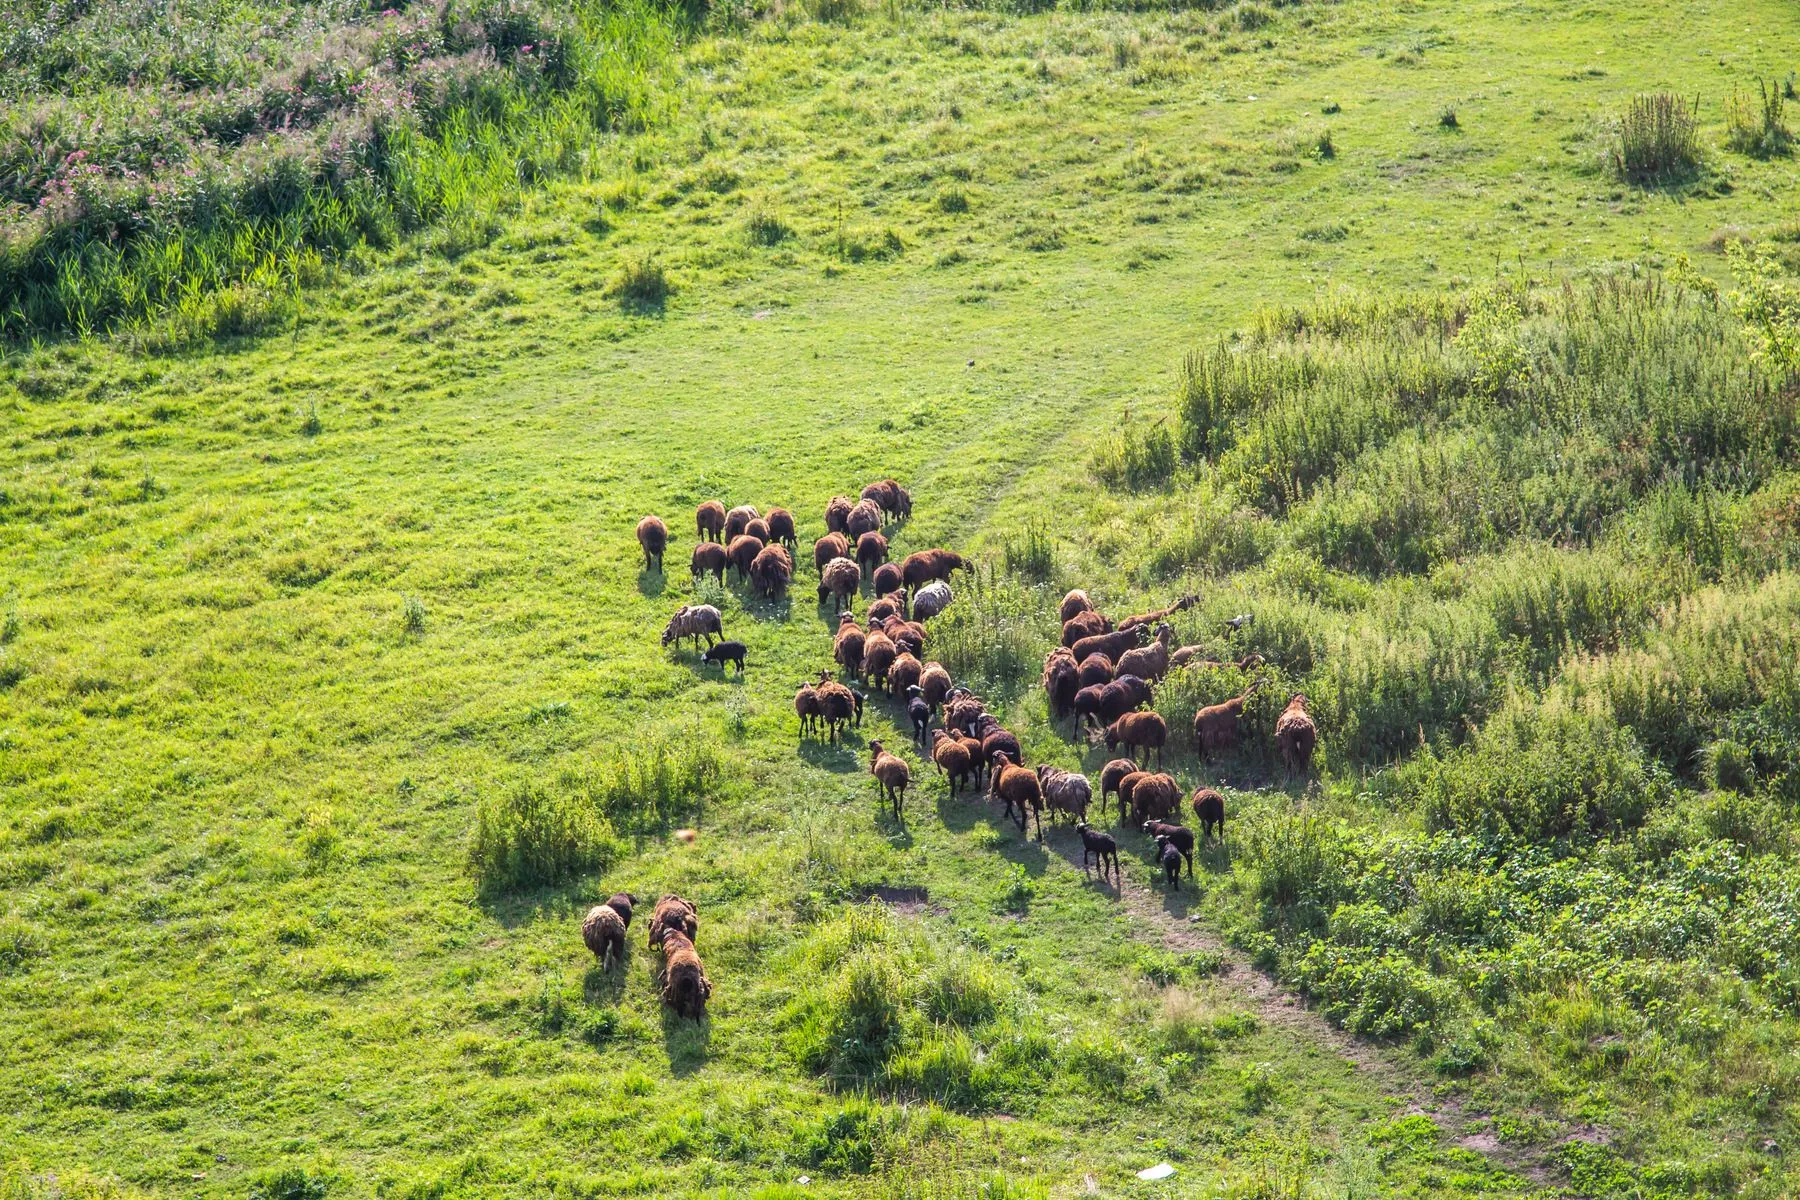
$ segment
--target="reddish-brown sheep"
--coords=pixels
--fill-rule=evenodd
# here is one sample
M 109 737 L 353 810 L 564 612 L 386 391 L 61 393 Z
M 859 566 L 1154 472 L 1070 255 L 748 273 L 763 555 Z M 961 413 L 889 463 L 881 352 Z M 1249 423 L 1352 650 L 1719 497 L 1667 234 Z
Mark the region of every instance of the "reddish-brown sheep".
M 749 522 L 754 519 L 758 519 L 760 515 L 755 507 L 750 505 L 741 505 L 727 511 L 724 538 L 727 543 L 746 532 Z
M 724 573 L 729 561 L 726 548 L 718 543 L 710 541 L 700 541 L 696 545 L 691 558 L 691 571 L 696 581 L 705 574 L 710 573 L 723 585 Z
M 663 959 L 663 978 L 662 999 L 665 1005 L 682 1017 L 697 1021 L 703 1019 L 712 990 L 711 985 L 691 940 L 678 931 L 670 930 L 662 943 Z
M 1129 751 L 1155 751 L 1158 765 L 1161 766 L 1162 750 L 1167 738 L 1167 724 L 1159 714 L 1152 712 L 1128 712 L 1115 720 L 1106 728 L 1105 741 L 1109 752 L 1122 745 Z
M 814 685 L 820 700 L 822 718 L 827 726 L 830 739 L 835 745 L 840 727 L 860 722 L 861 708 L 861 695 L 848 687 L 829 678 L 829 672 L 821 672 L 820 681 Z
M 1114 679 L 1115 673 L 1113 660 L 1105 654 L 1094 654 L 1079 662 L 1077 669 L 1077 686 L 1082 688 L 1103 686 Z M 1066 649 L 1062 652 L 1069 654 L 1071 663 L 1076 661 L 1073 652 Z
M 1062 644 L 1066 647 L 1073 647 L 1080 639 L 1100 635 L 1112 631 L 1112 624 L 1105 616 L 1094 610 L 1082 610 L 1063 623 Z
M 626 951 L 626 935 L 637 899 L 629 894 L 621 893 L 613 896 L 604 904 L 595 906 L 588 911 L 582 923 L 581 930 L 584 943 L 605 969 L 623 961 Z
M 794 707 L 799 723 L 800 737 L 803 742 L 808 732 L 815 730 L 822 720 L 823 712 L 821 700 L 818 692 L 812 683 L 804 683 L 797 689 L 794 699 Z
M 1094 610 L 1094 606 L 1086 591 L 1079 589 L 1075 589 L 1068 592 L 1062 600 L 1059 610 L 1059 620 L 1066 623 L 1080 613 Z
M 847 497 L 839 495 L 831 498 L 826 507 L 824 514 L 824 519 L 828 532 L 846 533 L 848 517 L 853 507 L 853 502 Z
M 853 678 L 861 678 L 865 643 L 865 632 L 856 625 L 850 613 L 846 612 L 842 616 L 834 641 L 833 657 L 842 669 Z
M 792 576 L 792 561 L 785 547 L 778 544 L 766 545 L 756 556 L 751 565 L 750 577 L 753 588 L 766 598 L 773 599 L 785 593 Z
M 1215 754 L 1235 749 L 1239 741 L 1241 717 L 1247 700 L 1254 690 L 1254 684 L 1242 694 L 1222 703 L 1200 708 L 1195 715 L 1193 725 L 1195 747 L 1200 758 L 1205 761 Z
M 1037 824 L 1037 840 L 1042 842 L 1042 795 L 1038 776 L 1031 770 L 1015 765 L 1009 755 L 1001 753 L 994 757 L 989 788 L 991 797 L 1003 800 L 1006 806 L 1005 817 L 1015 818 L 1021 833 L 1026 833 L 1028 820 L 1035 816 Z
M 645 558 L 645 571 L 654 570 L 661 574 L 663 556 L 668 540 L 668 531 L 663 521 L 658 516 L 644 516 L 636 526 L 636 534 Z
M 1204 785 L 1196 788 L 1191 798 L 1192 808 L 1201 827 L 1203 843 L 1212 837 L 1215 827 L 1220 844 L 1224 842 L 1225 801 L 1221 793 Z
M 1042 684 L 1053 721 L 1060 720 L 1073 712 L 1074 697 L 1079 687 L 1078 669 L 1072 654 L 1067 648 L 1059 647 L 1048 656 L 1043 669 Z
M 893 617 L 904 617 L 905 609 L 905 592 L 895 592 L 883 593 L 877 592 L 878 598 L 871 604 L 868 615 L 871 625 L 885 621 Z
M 1118 629 L 1125 630 L 1140 626 L 1151 626 L 1165 621 L 1171 616 L 1186 610 L 1198 602 L 1198 596 L 1191 594 L 1179 599 L 1168 607 L 1151 612 L 1136 614 L 1127 617 L 1119 622 Z
M 1079 664 L 1093 654 L 1104 654 L 1116 663 L 1125 652 L 1138 646 L 1145 638 L 1139 628 L 1085 637 L 1076 641 L 1071 648 Z
M 932 758 L 939 771 L 947 776 L 949 794 L 955 795 L 964 784 L 971 781 L 973 773 L 973 756 L 967 745 L 959 739 L 943 730 L 932 730 Z
M 876 595 L 885 595 L 902 591 L 905 586 L 899 563 L 887 562 L 876 568 L 872 578 L 872 589 Z
M 871 753 L 871 773 L 892 805 L 893 814 L 896 820 L 903 822 L 903 807 L 905 791 L 910 784 L 910 769 L 903 759 L 886 751 L 880 741 L 870 741 L 869 746 Z
M 715 500 L 709 500 L 698 505 L 695 511 L 697 538 L 719 542 L 724 542 L 723 533 L 726 521 L 726 509 L 722 502 Z
M 830 533 L 816 540 L 814 550 L 816 570 L 822 578 L 824 567 L 835 558 L 849 558 L 851 552 L 848 540 L 840 533 Z
M 919 659 L 913 654 L 905 650 L 901 650 L 889 668 L 887 679 L 888 692 L 895 697 L 906 695 L 909 688 L 918 686 L 923 667 Z
M 797 549 L 797 528 L 792 512 L 783 508 L 772 508 L 768 514 L 766 520 L 771 538 L 787 546 L 792 550 Z
M 1309 713 L 1307 696 L 1297 692 L 1290 700 L 1275 724 L 1275 736 L 1288 776 L 1307 773 L 1317 739 L 1317 726 Z
M 938 662 L 931 661 L 924 663 L 919 680 L 919 685 L 925 699 L 934 711 L 942 705 L 953 685 L 948 669 Z
M 1181 788 L 1171 775 L 1163 773 L 1146 775 L 1136 780 L 1131 790 L 1130 799 L 1134 822 L 1140 824 L 1152 820 L 1162 821 L 1178 817 L 1182 798 Z
M 697 934 L 697 905 L 672 892 L 662 896 L 656 904 L 648 929 L 648 946 L 653 949 L 661 946 L 666 932 L 679 932 L 691 941 Z
M 754 518 L 746 523 L 744 530 L 745 535 L 756 537 L 767 544 L 773 541 L 768 523 L 760 518 Z
M 878 532 L 871 531 L 862 534 L 857 538 L 855 558 L 858 564 L 864 571 L 871 573 L 888 560 L 888 543 L 886 537 Z
M 879 629 L 871 628 L 865 637 L 860 676 L 872 685 L 886 689 L 888 674 L 899 652 L 892 639 Z
M 962 556 L 943 549 L 930 549 L 909 554 L 901 563 L 903 583 L 906 587 L 915 591 L 924 584 L 935 579 L 947 580 L 955 569 L 970 569 L 968 563 Z
M 1152 682 L 1161 681 L 1169 671 L 1173 630 L 1171 626 L 1164 624 L 1158 628 L 1157 638 L 1148 645 L 1126 651 L 1118 660 L 1117 673 L 1134 675 Z
M 753 563 L 766 546 L 758 539 L 741 534 L 729 541 L 726 547 L 727 556 L 732 566 L 737 572 L 741 580 L 748 580 Z
M 1121 779 L 1140 770 L 1133 760 L 1126 758 L 1112 759 L 1104 765 L 1099 776 L 1101 788 L 1101 804 L 1105 805 L 1108 794 L 1118 791 Z
M 879 530 L 883 522 L 882 511 L 873 501 L 862 500 L 855 505 L 847 516 L 845 524 L 845 533 L 854 540 L 860 538 L 862 534 Z

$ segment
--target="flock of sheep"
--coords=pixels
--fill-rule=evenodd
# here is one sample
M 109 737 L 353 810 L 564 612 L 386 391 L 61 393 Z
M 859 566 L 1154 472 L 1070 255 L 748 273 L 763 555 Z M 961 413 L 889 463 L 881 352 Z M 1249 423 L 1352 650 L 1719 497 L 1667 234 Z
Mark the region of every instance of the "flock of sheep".
M 839 615 L 832 656 L 849 682 L 837 681 L 828 668 L 798 687 L 793 701 L 801 738 L 826 736 L 834 745 L 845 728 L 860 726 L 870 688 L 904 701 L 916 749 L 928 754 L 953 796 L 969 785 L 1000 801 L 1023 835 L 1033 820 L 1041 843 L 1045 810 L 1071 818 L 1083 844 L 1083 867 L 1120 882 L 1117 840 L 1087 822 L 1094 791 L 1086 775 L 1046 765 L 1028 769 L 1019 739 L 939 662 L 926 660 L 927 622 L 953 603 L 950 575 L 972 565 L 952 551 L 931 548 L 891 563 L 884 528 L 913 511 L 909 492 L 890 478 L 865 486 L 858 501 L 833 496 L 824 513 L 827 532 L 814 543 L 818 601 Z M 1154 688 L 1175 666 L 1224 664 L 1206 657 L 1201 646 L 1176 646 L 1169 618 L 1194 605 L 1196 596 L 1113 623 L 1077 588 L 1061 601 L 1062 640 L 1045 660 L 1042 681 L 1052 719 L 1096 731 L 1114 757 L 1099 771 L 1100 805 L 1116 795 L 1120 824 L 1129 822 L 1151 838 L 1169 887 L 1179 890 L 1183 866 L 1192 879 L 1195 847 L 1224 837 L 1225 801 L 1219 791 L 1201 784 L 1188 797 L 1201 833 L 1179 823 L 1184 789 L 1160 767 L 1169 732 L 1164 717 L 1151 709 Z M 791 585 L 797 532 L 792 513 L 706 501 L 695 510 L 697 543 L 690 564 L 695 579 L 733 569 L 762 596 L 778 597 Z M 670 894 L 658 902 L 649 944 L 665 953 L 663 1001 L 683 1016 L 700 1017 L 711 989 L 693 945 L 694 905 Z M 718 608 L 685 604 L 663 629 L 662 645 L 706 639 L 702 662 L 745 670 L 744 643 L 725 639 Z M 1202 761 L 1241 743 L 1243 711 L 1257 683 L 1241 695 L 1195 712 L 1192 743 Z M 1275 724 L 1274 738 L 1289 775 L 1307 773 L 1318 737 L 1304 694 L 1294 694 Z M 583 938 L 601 962 L 622 951 L 633 898 L 619 895 L 587 913 Z M 905 759 L 877 741 L 869 742 L 870 772 L 900 822 L 913 771 Z M 660 571 L 669 536 L 663 520 L 647 515 L 636 527 L 647 570 Z M 851 610 L 867 576 L 876 595 L 860 624 Z M 1235 664 L 1247 672 L 1263 662 L 1252 653 Z M 1235 633 L 1252 622 L 1247 613 L 1226 623 Z

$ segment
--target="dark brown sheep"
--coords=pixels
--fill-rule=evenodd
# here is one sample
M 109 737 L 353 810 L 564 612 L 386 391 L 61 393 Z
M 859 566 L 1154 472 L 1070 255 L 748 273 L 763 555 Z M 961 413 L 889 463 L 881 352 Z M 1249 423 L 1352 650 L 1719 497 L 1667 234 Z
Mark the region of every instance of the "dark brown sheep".
M 1135 770 L 1124 775 L 1118 782 L 1117 793 L 1119 805 L 1119 824 L 1125 824 L 1129 818 L 1128 814 L 1133 801 L 1133 795 L 1137 783 L 1150 778 L 1152 773 L 1142 770 Z
M 835 558 L 849 558 L 851 553 L 848 539 L 840 533 L 829 533 L 816 541 L 814 551 L 816 569 L 821 577 L 825 566 Z
M 908 651 L 900 650 L 889 669 L 887 679 L 889 693 L 894 696 L 906 696 L 908 689 L 918 686 L 923 669 L 923 665 L 917 657 Z
M 678 932 L 691 941 L 697 936 L 697 905 L 673 893 L 667 893 L 658 900 L 648 927 L 648 946 L 653 949 L 661 946 L 667 933 Z
M 746 523 L 744 530 L 745 535 L 755 537 L 767 544 L 773 541 L 768 523 L 760 518 L 754 518 Z
M 661 574 L 663 555 L 668 542 L 668 531 L 663 521 L 658 516 L 644 516 L 636 526 L 636 534 L 645 558 L 645 571 L 654 570 Z
M 760 515 L 755 507 L 750 505 L 741 505 L 727 511 L 724 538 L 727 543 L 746 532 L 750 521 L 758 519 Z
M 849 613 L 844 613 L 834 639 L 833 658 L 847 674 L 854 678 L 861 678 L 865 643 L 865 633 L 854 621 Z
M 1220 843 L 1224 842 L 1225 801 L 1221 793 L 1209 787 L 1199 786 L 1193 793 L 1191 803 L 1195 816 L 1201 827 L 1203 842 L 1212 837 L 1215 829 Z
M 897 485 L 891 480 L 884 480 L 867 485 L 861 490 L 860 499 L 874 503 L 885 516 L 895 512 L 897 508 L 897 499 L 895 492 Z
M 892 617 L 904 617 L 905 609 L 905 592 L 878 593 L 878 598 L 871 604 L 868 615 L 871 625 L 885 621 Z
M 1062 600 L 1059 610 L 1059 620 L 1066 624 L 1079 613 L 1093 611 L 1094 606 L 1086 591 L 1079 589 L 1075 589 L 1068 592 Z
M 942 706 L 953 685 L 948 669 L 938 662 L 932 661 L 924 663 L 918 682 L 924 698 L 934 711 Z
M 1177 848 L 1186 863 L 1188 876 L 1192 878 L 1194 874 L 1194 854 L 1195 838 L 1192 830 L 1182 825 L 1169 823 L 1154 819 L 1143 821 L 1142 830 L 1155 841 L 1160 842 L 1164 841 Z
M 791 551 L 797 549 L 797 528 L 792 512 L 783 508 L 772 508 L 765 519 L 772 539 L 788 546 Z
M 727 556 L 732 566 L 737 572 L 741 580 L 748 580 L 752 565 L 765 546 L 761 540 L 741 534 L 729 541 L 726 547 Z
M 726 521 L 726 509 L 722 502 L 715 500 L 709 500 L 698 505 L 695 511 L 697 539 L 724 542 L 723 533 Z
M 1107 795 L 1118 791 L 1120 783 L 1125 777 L 1140 770 L 1133 760 L 1126 758 L 1112 759 L 1103 766 L 1099 776 L 1101 788 L 1101 803 L 1104 807 Z
M 1002 753 L 994 757 L 990 782 L 990 796 L 1005 801 L 1005 817 L 1015 819 L 1022 834 L 1026 832 L 1028 820 L 1035 816 L 1037 825 L 1037 840 L 1042 842 L 1042 796 L 1038 776 L 1031 770 L 1015 765 L 1009 755 Z
M 1078 669 L 1072 654 L 1067 648 L 1059 647 L 1047 657 L 1042 674 L 1042 683 L 1053 722 L 1072 714 L 1075 694 L 1079 688 Z
M 635 897 L 624 893 L 615 895 L 604 904 L 595 906 L 588 911 L 582 923 L 581 930 L 584 943 L 605 969 L 623 961 L 626 951 L 626 934 L 632 917 Z
M 943 549 L 930 549 L 909 554 L 901 563 L 902 577 L 905 586 L 914 591 L 928 582 L 941 579 L 947 582 L 952 572 L 958 569 L 970 570 L 968 562 L 962 556 Z
M 785 593 L 792 576 L 792 561 L 785 547 L 773 543 L 764 547 L 751 564 L 750 577 L 753 588 L 766 598 L 773 599 Z
M 1167 724 L 1159 714 L 1152 712 L 1129 712 L 1119 717 L 1108 726 L 1105 735 L 1105 741 L 1109 752 L 1122 745 L 1129 751 L 1155 751 L 1158 765 L 1161 766 L 1162 750 L 1167 738 Z
M 1023 765 L 1024 758 L 1021 746 L 1015 734 L 1001 726 L 991 717 L 978 722 L 975 734 L 980 740 L 982 761 L 991 768 L 1003 756 L 1016 765 Z
M 1063 623 L 1062 644 L 1066 647 L 1071 647 L 1084 638 L 1096 636 L 1112 631 L 1112 623 L 1096 610 L 1082 610 Z
M 945 715 L 945 724 L 971 734 L 975 724 L 985 712 L 984 704 L 979 698 L 969 694 L 964 690 L 961 694 L 948 698 Z
M 861 711 L 861 699 L 859 694 L 850 688 L 829 678 L 829 672 L 821 672 L 820 681 L 814 685 L 820 700 L 822 718 L 827 726 L 830 740 L 835 745 L 841 727 L 859 722 Z
M 1036 770 L 1045 805 L 1052 813 L 1067 813 L 1076 823 L 1085 822 L 1091 799 L 1091 786 L 1084 774 L 1059 769 L 1048 765 L 1039 765 Z
M 1117 627 L 1122 631 L 1142 626 L 1152 626 L 1165 621 L 1170 617 L 1190 608 L 1198 602 L 1199 596 L 1191 594 L 1182 597 L 1168 607 L 1151 612 L 1136 614 L 1122 619 Z
M 899 648 L 911 653 L 916 657 L 922 655 L 927 637 L 924 627 L 917 622 L 909 621 L 895 615 L 883 622 L 884 629 Z
M 1111 682 L 1096 688 L 1082 688 L 1076 694 L 1075 709 L 1078 716 L 1100 726 L 1106 726 L 1152 701 L 1153 693 L 1148 684 L 1134 676 L 1121 676 Z
M 1275 724 L 1275 737 L 1288 777 L 1307 774 L 1317 739 L 1316 724 L 1308 711 L 1308 699 L 1303 693 L 1295 693 Z
M 827 531 L 846 534 L 848 517 L 853 508 L 853 502 L 847 497 L 839 495 L 831 498 L 826 507 L 824 514 L 824 519 Z
M 899 652 L 892 640 L 882 631 L 871 628 L 866 635 L 863 649 L 862 668 L 859 676 L 873 686 L 886 688 L 888 673 Z
M 1146 637 L 1141 627 L 1137 629 L 1118 631 L 1081 638 L 1073 645 L 1072 650 L 1079 664 L 1093 654 L 1104 654 L 1116 663 L 1123 654 L 1139 645 Z
M 729 561 L 726 548 L 718 543 L 710 541 L 701 541 L 695 545 L 691 560 L 691 571 L 696 580 L 710 572 L 722 585 L 724 581 L 724 573 Z
M 794 708 L 799 722 L 800 738 L 803 742 L 808 732 L 814 732 L 822 722 L 823 714 L 822 702 L 818 692 L 812 683 L 804 683 L 797 689 L 794 699 Z
M 855 557 L 858 564 L 865 572 L 871 573 L 888 560 L 888 543 L 886 537 L 880 533 L 871 531 L 860 535 L 857 540 Z
M 827 564 L 821 573 L 817 591 L 819 605 L 823 605 L 828 597 L 832 600 L 834 613 L 852 607 L 854 598 L 859 592 L 862 573 L 857 564 L 846 558 L 838 558 Z
M 1111 682 L 1116 675 L 1113 660 L 1105 654 L 1094 654 L 1079 662 L 1077 673 L 1077 687 L 1099 687 Z M 1064 653 L 1069 654 L 1071 663 L 1076 661 L 1073 652 L 1065 649 Z
M 1076 828 L 1083 845 L 1083 871 L 1086 876 L 1090 856 L 1095 859 L 1097 873 L 1103 881 L 1110 877 L 1117 886 L 1122 886 L 1122 874 L 1118 860 L 1117 843 L 1111 835 L 1091 828 L 1086 822 L 1077 822 Z
M 942 729 L 932 731 L 932 758 L 939 771 L 948 777 L 949 794 L 955 795 L 964 784 L 972 781 L 973 771 L 973 756 L 967 745 L 958 738 Z
M 856 504 L 846 518 L 845 533 L 853 539 L 859 540 L 864 533 L 878 531 L 883 523 L 883 516 L 879 507 L 873 501 L 863 500 Z
M 1180 787 L 1173 777 L 1165 773 L 1145 774 L 1135 781 L 1131 789 L 1130 802 L 1134 822 L 1171 820 L 1179 817 L 1182 795 Z
M 1170 667 L 1171 648 L 1173 637 L 1173 629 L 1170 625 L 1164 624 L 1158 627 L 1157 637 L 1145 646 L 1126 651 L 1118 660 L 1117 673 L 1134 675 L 1151 682 L 1158 682 L 1166 676 Z
M 696 1021 L 703 1019 L 712 990 L 711 985 L 691 940 L 678 931 L 670 930 L 662 942 L 663 960 L 663 986 L 661 995 L 664 1004 L 679 1016 Z
M 903 591 L 904 583 L 900 565 L 892 562 L 883 564 L 875 570 L 872 579 L 872 591 L 878 595 L 886 595 Z
M 1196 711 L 1193 723 L 1194 740 L 1197 753 L 1202 760 L 1210 759 L 1213 755 L 1234 749 L 1238 744 L 1240 736 L 1240 724 L 1246 701 L 1254 690 L 1255 684 L 1239 696 L 1218 704 L 1203 707 Z
M 886 751 L 880 741 L 870 741 L 869 746 L 871 754 L 871 772 L 891 804 L 894 817 L 898 821 L 904 822 L 903 809 L 905 792 L 910 784 L 910 769 L 903 759 Z

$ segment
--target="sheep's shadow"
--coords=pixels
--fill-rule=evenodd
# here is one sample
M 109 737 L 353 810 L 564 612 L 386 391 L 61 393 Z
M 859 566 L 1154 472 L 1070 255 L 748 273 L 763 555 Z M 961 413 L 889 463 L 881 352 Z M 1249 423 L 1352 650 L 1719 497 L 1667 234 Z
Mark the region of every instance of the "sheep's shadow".
M 597 1005 L 616 1006 L 622 1002 L 627 985 L 632 953 L 629 938 L 623 956 L 609 969 L 603 967 L 597 962 L 590 966 L 583 976 L 583 998 L 588 1004 Z
M 697 1021 L 683 1017 L 665 1007 L 662 1018 L 664 1046 L 672 1074 L 678 1078 L 691 1076 L 705 1066 L 710 1058 L 711 1017 L 703 1016 Z
M 935 789 L 935 808 L 940 822 L 946 830 L 956 833 L 967 833 L 987 816 L 985 791 L 967 786 L 961 791 L 951 795 L 946 779 L 940 787 Z
M 637 583 L 638 589 L 643 596 L 650 598 L 655 598 L 663 595 L 667 587 L 667 582 L 664 573 L 660 570 L 641 569 L 638 574 Z
M 1088 857 L 1084 864 L 1082 843 L 1079 832 L 1070 827 L 1051 827 L 1046 830 L 1046 847 L 1061 858 L 1072 868 L 1082 868 L 1085 882 L 1092 882 L 1111 900 L 1121 899 L 1125 858 L 1130 856 L 1122 846 L 1119 852 L 1120 858 L 1119 871 L 1116 877 L 1109 873 L 1101 875 L 1093 857 Z M 1112 832 L 1116 842 L 1120 836 L 1116 831 L 1101 831 Z
M 746 671 L 738 671 L 734 665 L 722 663 L 716 664 L 706 662 L 703 657 L 697 657 L 689 663 L 691 673 L 698 679 L 713 680 L 723 683 L 731 683 L 741 686 L 746 682 Z
M 800 758 L 811 765 L 840 774 L 849 773 L 866 769 L 860 758 L 860 735 L 853 730 L 840 732 L 838 744 L 811 739 L 801 742 L 798 752 Z M 853 747 L 848 740 L 852 735 L 858 739 L 859 745 Z

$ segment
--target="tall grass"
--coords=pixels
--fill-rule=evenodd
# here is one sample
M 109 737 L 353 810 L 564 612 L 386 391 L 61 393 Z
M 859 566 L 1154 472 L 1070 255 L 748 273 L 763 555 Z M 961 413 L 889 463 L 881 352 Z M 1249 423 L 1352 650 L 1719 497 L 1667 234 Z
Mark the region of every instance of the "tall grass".
M 1759 77 L 1757 81 L 1759 96 L 1755 98 L 1734 90 L 1725 103 L 1726 143 L 1733 150 L 1760 158 L 1770 158 L 1791 153 L 1794 139 L 1784 120 L 1785 99 L 1780 88 L 1767 83 Z
M 1692 173 L 1699 166 L 1698 100 L 1689 101 L 1670 93 L 1653 93 L 1635 97 L 1621 115 L 1608 152 L 1614 171 L 1626 181 L 1643 184 L 1673 181 Z

